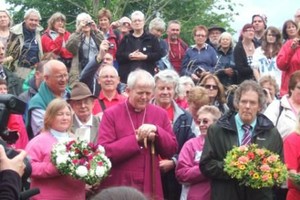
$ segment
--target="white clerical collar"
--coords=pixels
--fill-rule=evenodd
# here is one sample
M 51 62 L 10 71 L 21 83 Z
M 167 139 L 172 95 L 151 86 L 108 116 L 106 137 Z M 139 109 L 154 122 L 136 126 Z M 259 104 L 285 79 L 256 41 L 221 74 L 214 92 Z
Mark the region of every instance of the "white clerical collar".
M 78 123 L 80 128 L 81 127 L 92 127 L 93 123 L 93 117 L 91 113 L 89 120 L 85 123 L 82 123 L 79 118 L 78 118 L 76 114 L 75 115 L 75 119 Z

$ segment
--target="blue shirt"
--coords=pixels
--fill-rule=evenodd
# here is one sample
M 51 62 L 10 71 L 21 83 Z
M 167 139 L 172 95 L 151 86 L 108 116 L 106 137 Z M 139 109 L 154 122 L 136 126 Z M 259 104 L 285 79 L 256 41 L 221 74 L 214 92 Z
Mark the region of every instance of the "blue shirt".
M 245 132 L 242 127 L 244 124 L 244 123 L 241 119 L 238 113 L 235 116 L 235 120 L 237 129 L 238 137 L 238 144 L 240 145 Z M 254 119 L 256 120 L 252 120 L 254 121 L 250 124 L 251 128 L 250 133 L 252 138 L 253 134 L 253 131 L 255 127 L 257 122 L 257 118 Z

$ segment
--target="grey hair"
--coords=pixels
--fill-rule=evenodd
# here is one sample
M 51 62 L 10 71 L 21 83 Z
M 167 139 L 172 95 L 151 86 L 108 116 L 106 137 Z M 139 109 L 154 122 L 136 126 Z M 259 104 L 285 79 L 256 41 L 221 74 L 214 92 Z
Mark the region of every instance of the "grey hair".
M 153 29 L 162 30 L 164 32 L 166 28 L 166 23 L 160 18 L 154 18 L 154 19 L 150 21 L 149 26 L 149 30 L 151 31 Z
M 220 110 L 215 106 L 211 105 L 205 105 L 201 107 L 197 112 L 197 117 L 201 114 L 206 114 L 208 113 L 212 115 L 213 117 L 212 121 L 213 120 L 215 122 L 220 118 L 222 114 Z
M 242 82 L 236 90 L 234 96 L 234 105 L 237 109 L 241 98 L 242 94 L 249 91 L 253 91 L 257 93 L 258 95 L 258 100 L 260 108 L 263 109 L 266 103 L 266 99 L 264 94 L 263 89 L 258 83 L 252 80 L 246 80 Z
M 111 65 L 107 65 L 109 64 L 101 66 L 99 71 L 98 76 L 100 77 L 103 72 L 103 69 L 108 67 L 112 68 L 112 69 L 117 76 L 119 76 L 118 72 L 115 67 L 114 67 Z
M 230 39 L 230 46 L 232 49 L 234 45 L 234 41 L 232 35 L 228 32 L 224 32 L 220 35 L 219 39 L 218 44 L 219 42 L 219 46 L 223 37 L 229 37 Z
M 86 18 L 89 22 L 90 20 L 91 22 L 92 18 L 89 14 L 85 13 L 81 13 L 77 15 L 76 20 L 76 28 L 78 28 L 80 24 L 80 23 L 82 20 L 86 20 Z
M 169 84 L 169 83 L 174 85 L 175 97 L 179 92 L 178 88 L 179 84 L 179 75 L 173 70 L 170 69 L 166 69 L 161 71 L 154 76 L 154 80 L 156 84 L 158 80 L 160 80 L 165 83 Z
M 49 18 L 47 22 L 48 22 L 48 28 L 52 30 L 54 29 L 54 25 L 57 20 L 60 19 L 65 22 L 66 22 L 66 16 L 60 12 L 57 12 L 55 13 Z
M 179 24 L 177 25 L 181 26 L 181 22 L 177 20 L 170 20 L 168 23 L 168 27 L 172 24 Z
M 134 11 L 131 15 L 131 19 L 132 21 L 134 17 L 138 18 L 139 19 L 143 19 L 144 20 L 145 19 L 145 15 L 140 11 Z
M 195 84 L 191 77 L 187 76 L 181 76 L 179 79 L 178 89 L 178 93 L 177 96 L 184 96 L 186 95 L 185 86 L 186 85 L 188 84 L 192 86 L 193 88 L 195 85 Z
M 155 85 L 155 82 L 153 76 L 148 72 L 144 70 L 140 69 L 137 69 L 133 71 L 128 75 L 127 84 L 127 88 L 132 89 L 134 89 L 135 86 L 138 81 L 142 82 L 144 85 L 151 86 L 154 90 Z
M 44 69 L 42 70 L 44 70 L 43 74 L 44 76 L 46 75 L 50 76 L 48 75 L 51 75 L 53 70 L 52 70 L 54 66 L 55 65 L 59 63 L 63 64 L 64 66 L 66 65 L 62 62 L 58 60 L 51 60 L 47 61 L 44 65 Z
M 39 11 L 33 8 L 29 9 L 25 12 L 24 17 L 24 19 L 26 19 L 32 14 L 34 14 L 38 16 L 38 17 L 40 21 L 42 19 Z
M 0 12 L 4 12 L 8 17 L 9 18 L 9 22 L 8 26 L 11 27 L 13 24 L 13 20 L 10 15 L 10 13 L 6 10 L 0 10 Z

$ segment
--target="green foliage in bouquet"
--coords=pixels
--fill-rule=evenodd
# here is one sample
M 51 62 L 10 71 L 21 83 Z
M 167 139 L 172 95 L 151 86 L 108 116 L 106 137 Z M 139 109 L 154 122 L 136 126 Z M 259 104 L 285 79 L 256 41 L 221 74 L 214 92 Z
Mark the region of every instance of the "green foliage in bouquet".
M 294 183 L 293 184 L 300 186 L 300 174 L 296 173 L 289 173 L 288 175 L 290 180 Z
M 103 179 L 107 177 L 111 168 L 111 164 L 110 160 L 106 157 L 104 148 L 99 145 L 95 145 L 82 140 L 74 140 L 66 142 L 60 143 L 55 144 L 52 150 L 51 155 L 52 162 L 63 175 L 69 175 L 77 179 L 82 180 L 86 183 L 90 185 L 94 185 L 100 183 Z
M 235 147 L 230 151 L 228 152 L 225 159 L 224 170 L 226 172 L 233 178 L 237 179 L 241 184 L 249 187 L 258 189 L 265 187 L 271 187 L 275 185 L 281 185 L 287 178 L 288 173 L 285 165 L 281 161 L 278 155 L 266 149 L 262 148 L 258 148 L 256 144 L 252 144 L 248 146 Z

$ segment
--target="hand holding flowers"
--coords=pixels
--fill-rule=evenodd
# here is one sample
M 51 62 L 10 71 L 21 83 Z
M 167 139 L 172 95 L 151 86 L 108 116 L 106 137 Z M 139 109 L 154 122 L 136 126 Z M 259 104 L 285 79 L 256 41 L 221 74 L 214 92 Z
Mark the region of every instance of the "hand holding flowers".
M 226 158 L 225 157 L 224 171 L 228 173 L 231 177 L 237 179 L 240 183 L 253 188 L 271 187 L 275 185 L 280 185 L 286 180 L 287 176 L 287 170 L 284 164 L 280 161 L 279 156 L 266 149 L 262 148 L 257 148 L 257 144 L 252 144 L 248 146 L 235 147 L 230 151 L 228 152 Z
M 77 179 L 82 180 L 86 183 L 90 185 L 94 185 L 100 183 L 108 174 L 111 168 L 111 163 L 109 159 L 105 155 L 105 151 L 103 147 L 99 145 L 95 145 L 91 143 L 87 143 L 86 141 L 79 140 L 77 141 L 73 140 L 68 142 L 58 143 L 53 147 L 51 154 L 52 161 L 62 175 L 69 175 Z

